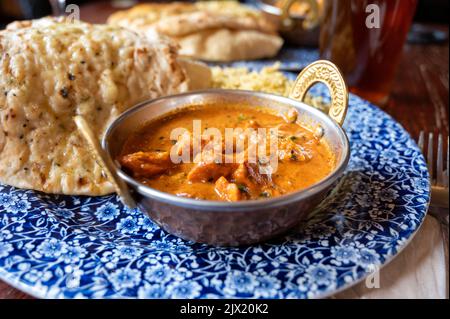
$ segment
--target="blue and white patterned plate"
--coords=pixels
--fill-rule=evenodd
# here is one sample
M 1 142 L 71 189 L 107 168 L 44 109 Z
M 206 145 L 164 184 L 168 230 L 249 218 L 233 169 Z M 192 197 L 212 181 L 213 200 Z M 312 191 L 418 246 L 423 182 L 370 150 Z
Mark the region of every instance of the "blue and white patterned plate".
M 13 285 L 37 297 L 66 298 L 118 298 L 122 297 L 159 298 L 307 298 L 326 296 L 360 281 L 366 275 L 392 258 L 407 244 L 424 219 L 430 195 L 428 173 L 424 160 L 417 146 L 400 125 L 379 109 L 351 94 L 348 116 L 345 125 L 351 144 L 351 159 L 347 170 L 339 185 L 310 217 L 304 226 L 293 231 L 288 236 L 259 245 L 237 248 L 217 248 L 185 241 L 164 232 L 137 210 L 129 211 L 122 206 L 115 196 L 95 197 L 54 196 L 0 185 L 0 278 Z

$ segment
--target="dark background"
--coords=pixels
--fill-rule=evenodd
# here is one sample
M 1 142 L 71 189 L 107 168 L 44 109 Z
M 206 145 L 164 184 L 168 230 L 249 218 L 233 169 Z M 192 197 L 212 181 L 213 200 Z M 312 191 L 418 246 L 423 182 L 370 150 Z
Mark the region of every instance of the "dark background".
M 15 20 L 24 19 L 30 19 L 37 18 L 51 14 L 51 7 L 48 0 L 0 0 L 0 29 L 8 23 Z M 418 7 L 416 13 L 415 21 L 420 22 L 443 23 L 448 24 L 448 14 L 450 7 L 450 0 L 419 0 Z M 94 1 L 83 0 L 67 0 L 66 4 L 83 4 Z M 152 1 L 155 2 L 165 2 L 163 1 Z

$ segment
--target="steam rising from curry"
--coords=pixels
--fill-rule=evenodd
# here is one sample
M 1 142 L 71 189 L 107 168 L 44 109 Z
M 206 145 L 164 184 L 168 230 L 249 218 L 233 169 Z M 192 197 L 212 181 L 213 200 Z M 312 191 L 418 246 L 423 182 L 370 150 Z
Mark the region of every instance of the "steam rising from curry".
M 326 177 L 335 168 L 335 157 L 326 141 L 315 135 L 312 129 L 301 125 L 297 119 L 297 113 L 294 109 L 282 114 L 274 113 L 273 110 L 235 105 L 202 105 L 184 108 L 147 123 L 144 127 L 128 138 L 118 159 L 123 169 L 143 184 L 158 190 L 179 196 L 203 200 L 235 201 L 276 197 L 306 188 Z M 251 145 L 249 131 L 264 128 L 269 132 L 275 132 L 277 168 L 275 171 L 263 170 L 267 160 L 257 152 L 256 162 L 249 157 Z M 217 128 L 223 135 L 230 128 L 243 128 L 235 131 L 235 145 L 231 147 L 232 153 L 223 140 L 212 139 L 208 134 L 202 134 L 199 142 L 203 148 L 200 153 L 195 154 L 193 146 L 196 137 L 191 134 L 195 130 L 193 122 L 201 120 L 202 129 Z M 172 150 L 187 150 L 192 161 L 176 163 L 171 159 Z M 220 159 L 209 160 L 205 153 L 216 147 L 220 143 Z M 171 139 L 171 132 L 179 127 L 187 130 L 182 134 L 176 139 Z M 245 140 L 244 148 L 237 148 L 237 140 Z M 230 156 L 240 160 L 230 161 L 225 160 Z

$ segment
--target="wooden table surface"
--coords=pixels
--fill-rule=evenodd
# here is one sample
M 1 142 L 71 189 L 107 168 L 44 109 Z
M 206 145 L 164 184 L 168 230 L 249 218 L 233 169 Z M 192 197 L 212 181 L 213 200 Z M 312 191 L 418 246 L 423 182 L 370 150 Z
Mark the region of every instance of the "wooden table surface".
M 389 102 L 382 108 L 396 120 L 401 123 L 415 140 L 422 129 L 429 132 L 441 133 L 448 137 L 449 67 L 448 61 L 449 53 L 449 47 L 448 42 L 444 44 L 422 45 L 406 44 L 393 87 Z M 380 271 L 380 289 L 367 289 L 363 283 L 337 294 L 336 298 L 448 298 L 448 246 L 442 242 L 443 232 L 448 232 L 448 228 L 443 228 L 432 216 L 427 216 L 423 226 L 407 248 L 388 265 Z M 85 5 L 81 9 L 81 19 L 89 22 L 100 23 L 104 22 L 107 16 L 115 10 L 106 2 Z M 0 281 L 0 299 L 8 298 L 27 299 L 32 297 Z M 448 33 L 448 25 L 439 27 Z

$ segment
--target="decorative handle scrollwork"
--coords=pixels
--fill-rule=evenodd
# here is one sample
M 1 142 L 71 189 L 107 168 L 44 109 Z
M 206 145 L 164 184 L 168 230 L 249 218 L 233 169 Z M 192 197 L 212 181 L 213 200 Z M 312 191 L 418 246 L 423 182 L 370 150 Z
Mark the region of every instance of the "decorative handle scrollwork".
M 342 126 L 347 112 L 348 104 L 348 89 L 341 73 L 336 65 L 326 60 L 319 60 L 305 67 L 298 76 L 290 93 L 289 97 L 296 100 L 303 102 L 307 92 L 313 85 L 320 82 L 326 85 L 330 91 L 331 99 L 331 105 L 329 111 L 329 116 Z

